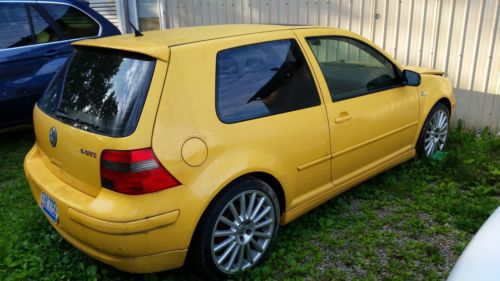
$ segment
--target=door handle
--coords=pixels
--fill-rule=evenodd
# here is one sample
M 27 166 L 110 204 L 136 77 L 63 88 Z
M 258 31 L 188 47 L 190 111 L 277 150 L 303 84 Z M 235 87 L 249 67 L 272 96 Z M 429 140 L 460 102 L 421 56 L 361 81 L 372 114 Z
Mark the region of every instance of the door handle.
M 57 55 L 57 51 L 53 50 L 51 50 L 47 51 L 44 55 L 46 57 L 53 57 Z
M 346 112 L 342 112 L 340 115 L 340 116 L 335 119 L 335 123 L 342 123 L 347 121 L 351 119 L 351 116 Z

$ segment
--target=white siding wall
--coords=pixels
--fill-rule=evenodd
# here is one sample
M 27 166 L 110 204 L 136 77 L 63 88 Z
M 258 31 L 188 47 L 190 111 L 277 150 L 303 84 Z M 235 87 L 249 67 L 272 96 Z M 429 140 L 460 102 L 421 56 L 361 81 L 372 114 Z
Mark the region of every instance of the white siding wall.
M 90 7 L 97 11 L 99 13 L 106 18 L 115 25 L 115 26 L 120 27 L 119 20 L 117 14 L 117 5 L 115 4 L 115 0 L 88 0 L 86 1 L 90 3 Z
M 500 0 L 494 0 L 273 0 L 164 0 L 167 8 L 166 26 L 173 27 L 214 24 L 237 23 L 278 23 L 320 25 L 344 28 L 362 35 L 372 40 L 405 65 L 416 65 L 444 70 L 448 73 L 454 87 L 458 103 L 455 118 L 463 119 L 466 126 L 470 128 L 482 128 L 487 126 L 496 132 L 500 130 Z

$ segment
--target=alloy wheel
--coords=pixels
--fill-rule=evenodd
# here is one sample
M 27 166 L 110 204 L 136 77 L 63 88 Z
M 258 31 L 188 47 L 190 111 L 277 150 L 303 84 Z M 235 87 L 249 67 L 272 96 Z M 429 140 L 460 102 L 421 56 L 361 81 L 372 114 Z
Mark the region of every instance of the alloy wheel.
M 219 215 L 213 230 L 211 240 L 211 251 L 214 262 L 218 269 L 225 273 L 230 274 L 245 270 L 256 264 L 263 255 L 270 244 L 274 231 L 276 219 L 275 209 L 268 195 L 258 190 L 251 190 L 242 193 L 234 197 L 223 209 Z
M 429 121 L 426 130 L 424 142 L 424 150 L 427 157 L 432 156 L 435 152 L 443 150 L 447 139 L 449 122 L 447 113 L 443 110 L 439 109 L 441 110 L 437 110 Z

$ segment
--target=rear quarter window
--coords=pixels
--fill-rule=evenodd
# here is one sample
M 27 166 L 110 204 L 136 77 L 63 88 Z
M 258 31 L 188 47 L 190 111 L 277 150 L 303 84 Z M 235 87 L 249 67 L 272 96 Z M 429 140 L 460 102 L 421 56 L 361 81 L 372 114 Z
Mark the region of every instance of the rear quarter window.
M 93 19 L 89 16 L 76 8 L 67 5 L 59 4 L 41 4 L 41 5 L 57 23 L 66 39 L 71 39 L 88 37 L 99 36 L 100 27 L 98 23 Z
M 320 101 L 316 87 L 307 64 L 295 40 L 280 40 L 244 46 L 221 51 L 217 54 L 216 71 L 216 108 L 219 119 L 225 123 L 233 123 L 320 105 Z
M 47 21 L 40 13 L 40 8 L 38 7 L 35 9 L 33 5 L 30 5 L 30 9 L 29 9 L 31 17 L 32 22 L 35 41 L 38 44 L 51 42 L 55 42 L 63 39 L 59 35 L 52 27 Z

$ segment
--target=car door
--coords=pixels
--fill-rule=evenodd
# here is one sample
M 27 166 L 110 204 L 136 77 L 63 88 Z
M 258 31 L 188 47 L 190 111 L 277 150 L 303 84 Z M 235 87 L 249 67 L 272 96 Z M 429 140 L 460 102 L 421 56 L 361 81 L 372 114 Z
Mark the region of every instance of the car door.
M 270 162 L 276 162 L 274 172 L 285 171 L 289 182 L 291 202 L 287 205 L 291 209 L 316 199 L 322 191 L 332 190 L 329 159 L 330 149 L 326 111 L 322 104 L 317 87 L 300 47 L 294 39 L 289 39 L 290 32 L 282 32 L 283 40 L 268 41 L 270 37 L 262 37 L 259 43 L 250 40 L 250 45 L 239 46 L 221 51 L 217 54 L 217 79 L 216 108 L 219 119 L 226 124 L 239 124 L 234 129 L 236 147 L 228 149 L 237 151 L 244 147 L 258 151 L 266 151 L 266 155 L 280 155 Z
M 100 24 L 78 8 L 62 3 L 7 2 L 0 4 L 0 20 L 1 30 L 8 30 L 7 36 L 0 40 L 0 74 L 0 127 L 25 121 L 30 119 L 33 107 L 38 98 L 44 91 L 53 76 L 66 61 L 72 52 L 71 41 L 87 38 L 98 37 L 102 32 Z
M 33 106 L 49 82 L 53 75 L 65 61 L 72 49 L 67 42 L 61 42 L 62 36 L 39 12 L 33 4 L 14 2 L 0 3 L 0 29 L 8 31 L 0 41 L 0 126 L 17 123 L 30 119 Z
M 410 158 L 415 154 L 412 144 L 417 128 L 419 107 L 417 87 L 402 86 L 401 72 L 395 62 L 360 37 L 354 38 L 350 34 L 310 34 L 304 30 L 305 39 L 303 43 L 308 46 L 315 70 L 322 81 L 323 93 L 328 93 L 326 107 L 330 124 L 332 161 L 332 175 L 334 188 L 347 188 L 379 172 Z
M 35 93 L 43 93 L 46 87 L 54 75 L 66 61 L 72 52 L 71 42 L 80 39 L 97 37 L 100 33 L 100 25 L 88 15 L 75 7 L 62 3 L 39 3 L 35 4 L 29 4 L 30 8 L 30 14 L 33 26 L 35 39 L 37 44 L 36 55 L 41 58 L 43 63 L 42 67 L 38 68 L 32 83 L 29 87 Z
M 30 87 L 37 92 L 43 92 L 57 70 L 64 64 L 71 54 L 73 50 L 71 46 L 72 41 L 88 38 L 98 37 L 101 32 L 100 26 L 95 20 L 85 13 L 77 8 L 63 3 L 45 3 L 41 2 L 36 4 L 30 4 L 31 15 L 37 46 L 37 52 L 45 58 L 45 64 L 40 68 L 36 74 L 36 86 Z M 49 28 L 53 29 L 56 36 L 48 32 Z

